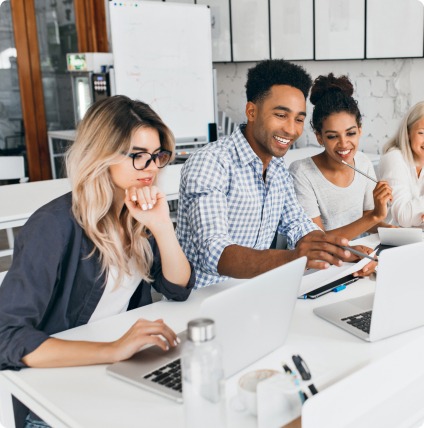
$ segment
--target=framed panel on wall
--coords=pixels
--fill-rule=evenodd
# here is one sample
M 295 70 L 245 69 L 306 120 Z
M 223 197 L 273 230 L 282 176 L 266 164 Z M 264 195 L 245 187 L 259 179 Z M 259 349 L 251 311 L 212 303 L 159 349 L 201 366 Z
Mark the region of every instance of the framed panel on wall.
M 270 58 L 269 35 L 269 14 L 268 1 L 262 0 L 231 0 L 232 41 L 233 51 L 233 61 L 257 61 Z
M 387 0 L 367 0 L 367 27 L 366 58 L 390 58 L 413 57 L 423 57 L 423 4 L 416 0 L 407 0 L 387 2 Z M 384 9 L 384 13 L 380 12 Z
M 365 0 L 315 0 L 314 12 L 315 18 L 315 60 L 362 59 L 365 57 Z M 382 10 L 388 9 L 385 6 Z
M 213 62 L 229 62 L 232 60 L 231 49 L 230 20 L 230 7 L 229 0 L 197 0 L 197 4 L 209 5 L 211 16 L 212 42 L 212 58 Z
M 309 60 L 314 59 L 313 45 L 314 41 L 313 26 L 313 0 L 270 0 L 271 50 L 271 58 L 283 58 L 289 60 Z

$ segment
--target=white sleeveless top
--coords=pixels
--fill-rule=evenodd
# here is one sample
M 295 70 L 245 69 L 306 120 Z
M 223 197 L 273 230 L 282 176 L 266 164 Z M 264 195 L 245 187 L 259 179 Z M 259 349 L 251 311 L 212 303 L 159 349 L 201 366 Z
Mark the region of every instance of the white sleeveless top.
M 117 271 L 116 267 L 110 267 L 105 289 L 99 302 L 88 322 L 92 322 L 118 314 L 126 311 L 130 300 L 137 287 L 140 283 L 142 277 L 135 267 L 134 259 L 131 259 L 129 265 L 131 274 L 124 276 L 120 286 L 118 287 L 115 286 L 117 275 Z

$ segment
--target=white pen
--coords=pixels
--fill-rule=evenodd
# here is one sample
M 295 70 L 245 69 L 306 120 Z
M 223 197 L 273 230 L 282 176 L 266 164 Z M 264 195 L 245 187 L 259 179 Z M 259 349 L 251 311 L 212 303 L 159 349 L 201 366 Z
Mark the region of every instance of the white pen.
M 347 163 L 346 161 L 342 160 L 341 161 L 342 163 L 347 166 L 359 173 L 376 183 L 378 183 L 378 181 L 372 177 L 365 173 L 359 170 L 353 166 Z
M 354 254 L 361 257 L 369 259 L 373 261 L 377 261 L 378 263 L 378 257 L 373 255 L 375 254 L 375 251 L 373 252 L 369 255 L 365 253 L 359 251 L 351 247 L 347 246 L 335 245 L 338 247 L 345 250 L 349 251 Z

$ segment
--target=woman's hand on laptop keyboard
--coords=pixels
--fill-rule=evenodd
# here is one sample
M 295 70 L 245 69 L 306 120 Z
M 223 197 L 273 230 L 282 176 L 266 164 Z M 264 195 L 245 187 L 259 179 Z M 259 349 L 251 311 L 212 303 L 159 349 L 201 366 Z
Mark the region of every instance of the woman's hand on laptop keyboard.
M 111 357 L 110 361 L 113 362 L 121 361 L 129 358 L 142 349 L 146 345 L 156 345 L 166 352 L 170 347 L 174 347 L 178 345 L 179 341 L 175 332 L 170 327 L 166 325 L 162 319 L 151 321 L 143 319 L 139 319 L 122 337 L 115 341 L 109 343 L 110 347 Z
M 165 351 L 178 345 L 179 340 L 173 330 L 164 323 L 162 319 L 151 321 L 139 319 L 122 337 L 115 341 L 111 342 L 97 342 L 66 340 L 54 338 L 49 338 L 43 342 L 39 347 L 22 358 L 23 363 L 30 367 L 58 367 L 77 366 L 112 363 L 130 358 L 139 351 L 146 345 L 156 345 Z

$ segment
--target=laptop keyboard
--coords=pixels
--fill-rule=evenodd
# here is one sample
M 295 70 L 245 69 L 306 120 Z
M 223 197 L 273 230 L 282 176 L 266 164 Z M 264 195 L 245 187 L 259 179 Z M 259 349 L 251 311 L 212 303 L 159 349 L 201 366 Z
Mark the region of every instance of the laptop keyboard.
M 176 391 L 182 392 L 181 364 L 181 360 L 177 359 L 166 365 L 161 367 L 150 373 L 144 376 L 144 379 L 148 379 L 151 381 L 172 389 Z
M 346 322 L 351 325 L 369 334 L 371 321 L 372 311 L 367 311 L 365 312 L 341 319 L 341 320 Z

